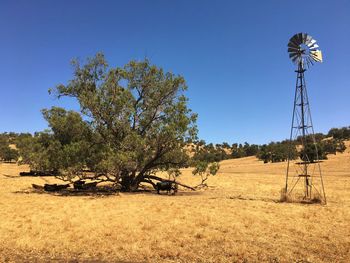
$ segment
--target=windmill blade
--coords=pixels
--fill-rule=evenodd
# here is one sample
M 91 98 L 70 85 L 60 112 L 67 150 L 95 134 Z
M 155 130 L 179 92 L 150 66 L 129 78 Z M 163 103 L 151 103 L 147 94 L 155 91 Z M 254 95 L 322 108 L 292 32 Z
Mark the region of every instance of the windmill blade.
M 318 60 L 320 60 L 318 61 L 322 63 L 323 61 L 323 56 L 321 51 L 319 50 L 318 49 L 317 55 L 316 55 Z
M 293 63 L 297 63 L 298 60 L 299 62 L 299 58 L 300 57 L 296 56 L 292 58 L 291 59 Z
M 292 60 L 295 64 L 298 59 L 298 63 L 300 60 L 300 56 L 294 56 L 296 57 L 292 58 Z
M 295 59 L 295 58 L 299 57 L 298 54 L 290 54 L 289 57 L 293 62 Z
M 315 60 L 311 59 L 310 60 L 311 65 L 314 65 L 313 61 L 314 63 L 314 61 Z
M 319 48 L 319 45 L 315 43 L 312 47 L 308 48 L 311 50 L 313 50 Z
M 297 43 L 298 41 L 298 34 L 293 35 L 290 39 L 290 41 L 293 41 Z
M 300 50 L 297 48 L 293 48 L 289 47 L 288 50 L 288 52 L 297 52 Z
M 311 60 L 314 62 L 319 62 L 317 58 L 313 56 L 310 56 Z
M 299 55 L 301 53 L 297 52 L 289 52 L 289 55 L 290 57 L 295 55 Z
M 309 68 L 309 64 L 306 63 L 308 63 L 307 58 L 308 57 L 304 57 L 303 59 L 303 63 L 307 69 Z
M 316 50 L 314 51 L 310 51 L 310 57 L 311 55 L 313 59 L 318 62 L 322 62 L 323 61 L 322 57 L 322 53 L 321 50 Z
M 305 43 L 307 45 L 311 43 L 312 39 L 313 38 L 309 35 L 307 35 Z
M 299 47 L 299 46 L 298 42 L 296 38 L 292 37 L 289 41 L 288 46 L 291 47 Z
M 294 44 L 291 42 L 289 43 L 288 44 L 288 48 L 291 48 L 297 50 L 299 49 L 299 46 Z
M 302 36 L 303 41 L 301 42 L 305 44 L 307 39 L 308 34 L 307 33 L 303 33 Z
M 299 33 L 297 36 L 299 40 L 299 44 L 302 44 L 303 42 L 303 33 Z
M 310 68 L 310 64 L 309 59 L 311 58 L 308 57 L 306 58 L 307 68 Z
M 295 57 L 298 57 L 298 54 L 296 53 L 291 53 L 293 54 L 289 54 L 289 58 L 293 60 Z
M 298 34 L 296 34 L 290 39 L 290 43 L 291 42 L 295 43 L 295 45 L 299 46 L 301 43 L 299 39 Z
M 294 48 L 298 48 L 299 47 L 295 42 L 289 41 L 288 46 L 289 47 Z
M 313 66 L 313 59 L 310 57 L 308 57 L 308 61 L 311 67 L 312 64 Z
M 312 39 L 308 45 L 306 46 L 310 47 L 313 46 L 316 42 L 316 40 Z
M 299 34 L 295 34 L 292 39 L 293 39 L 293 41 L 297 43 L 299 46 L 301 44 L 300 37 L 299 39 Z

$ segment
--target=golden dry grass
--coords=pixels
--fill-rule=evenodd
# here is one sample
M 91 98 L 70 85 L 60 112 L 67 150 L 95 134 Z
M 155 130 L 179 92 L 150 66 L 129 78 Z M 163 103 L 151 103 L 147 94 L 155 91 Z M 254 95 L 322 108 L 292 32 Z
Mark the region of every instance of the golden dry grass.
M 11 164 L 0 164 L 0 262 L 85 262 L 277 262 L 350 262 L 350 153 L 348 148 L 346 153 L 329 156 L 329 160 L 322 164 L 328 201 L 327 206 L 286 203 L 278 203 L 280 190 L 283 186 L 286 163 L 264 164 L 253 157 L 223 161 L 219 174 L 209 179 L 209 189 L 197 192 L 181 191 L 177 196 L 157 195 L 152 193 L 123 194 L 112 196 L 62 196 L 32 193 L 30 189 L 32 183 L 41 184 L 54 181 L 54 178 L 34 178 L 18 177 L 18 172 L 28 168 Z M 191 176 L 191 171 L 187 169 L 179 180 L 189 184 L 198 184 L 199 178 Z

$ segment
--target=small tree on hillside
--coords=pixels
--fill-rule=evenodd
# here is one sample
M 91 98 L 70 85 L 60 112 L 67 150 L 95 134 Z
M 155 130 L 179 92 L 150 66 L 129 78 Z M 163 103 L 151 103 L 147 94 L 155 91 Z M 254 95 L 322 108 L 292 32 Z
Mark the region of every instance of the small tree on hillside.
M 220 167 L 218 163 L 213 163 L 209 164 L 208 162 L 202 161 L 198 161 L 195 166 L 195 169 L 192 171 L 193 175 L 199 175 L 201 178 L 201 183 L 195 187 L 198 187 L 196 188 L 207 187 L 207 183 L 206 182 L 209 176 L 211 175 L 215 175 L 218 171 Z
M 262 145 L 256 155 L 259 159 L 264 161 L 264 163 L 273 162 L 280 162 L 285 161 L 289 158 L 290 159 L 296 159 L 298 155 L 295 142 L 290 143 L 289 141 L 284 141 L 280 142 L 272 142 L 267 145 Z
M 342 153 L 343 152 L 345 151 L 346 147 L 343 141 L 339 139 L 330 138 L 332 139 L 323 140 L 320 144 L 325 154 L 335 154 L 338 152 Z
M 2 134 L 0 137 L 0 160 L 2 160 L 6 162 L 17 161 L 19 156 L 18 153 L 19 152 L 15 149 L 11 149 L 9 145 L 9 136 L 6 134 Z
M 335 128 L 330 129 L 328 133 L 328 136 L 330 136 L 334 138 L 334 139 L 343 140 L 350 139 L 350 125 L 349 127 Z
M 0 138 L 0 159 L 2 159 L 2 157 L 8 146 L 8 141 L 6 136 L 5 135 L 1 135 Z
M 314 162 L 314 161 L 327 159 L 327 157 L 326 153 L 322 144 L 316 143 L 317 144 L 311 143 L 307 143 L 309 144 L 306 144 L 304 149 L 301 149 L 300 153 L 299 151 L 299 156 L 302 161 L 305 161 Z
M 19 157 L 18 151 L 15 149 L 11 149 L 10 147 L 6 147 L 1 154 L 0 158 L 4 160 L 6 162 L 13 162 L 11 161 L 17 162 L 17 161 Z

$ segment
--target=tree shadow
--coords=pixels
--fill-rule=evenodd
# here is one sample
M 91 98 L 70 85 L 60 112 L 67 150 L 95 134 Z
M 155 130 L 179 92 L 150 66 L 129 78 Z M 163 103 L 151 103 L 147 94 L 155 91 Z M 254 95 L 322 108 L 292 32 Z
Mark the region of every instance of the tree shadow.
M 7 174 L 0 174 L 6 178 L 4 179 L 17 179 L 22 177 L 19 176 L 15 176 Z
M 146 189 L 140 189 L 130 192 L 124 192 L 120 191 L 121 194 L 126 195 L 147 195 L 152 196 L 150 195 L 157 196 L 175 196 L 173 197 L 180 196 L 193 196 L 200 195 L 201 193 L 201 191 L 193 191 L 181 190 L 176 193 L 177 194 L 169 193 L 170 194 L 166 193 L 168 192 L 162 191 L 158 195 L 157 191 L 152 188 L 148 188 Z
M 175 194 L 167 194 L 166 192 L 162 192 L 159 194 L 157 194 L 157 191 L 150 187 L 146 187 L 136 190 L 132 192 L 123 192 L 118 188 L 114 186 L 105 185 L 103 186 L 97 186 L 92 189 L 88 189 L 84 190 L 71 188 L 71 187 L 57 191 L 45 191 L 43 187 L 37 188 L 30 187 L 12 192 L 18 194 L 47 194 L 53 196 L 61 196 L 65 197 L 74 196 L 83 196 L 98 197 L 111 196 L 130 195 L 143 195 L 168 196 L 193 196 L 202 194 L 200 191 L 179 191 Z
M 237 200 L 252 201 L 259 201 L 272 203 L 287 204 L 306 205 L 322 205 L 322 203 L 318 201 L 308 200 L 299 200 L 287 201 L 279 199 L 267 198 L 266 198 L 246 197 L 241 195 L 236 195 L 238 196 L 230 196 L 226 198 L 231 199 Z
M 28 188 L 13 192 L 13 193 L 20 194 L 46 194 L 54 196 L 93 196 L 91 197 L 100 196 L 100 197 L 107 196 L 118 196 L 120 191 L 114 187 L 112 186 L 98 186 L 92 189 L 80 190 L 72 188 L 63 189 L 58 191 L 46 191 L 45 192 L 44 187 L 40 188 Z

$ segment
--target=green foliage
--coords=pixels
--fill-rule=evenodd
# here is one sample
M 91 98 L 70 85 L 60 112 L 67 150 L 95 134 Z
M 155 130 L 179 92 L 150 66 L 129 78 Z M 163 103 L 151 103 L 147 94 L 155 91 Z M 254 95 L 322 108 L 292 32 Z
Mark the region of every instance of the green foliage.
M 307 144 L 306 144 L 305 148 L 300 150 L 299 155 L 299 156 L 302 161 L 306 161 L 313 162 L 318 160 L 322 160 L 327 159 L 327 156 L 324 150 L 324 148 L 322 144 L 318 143 L 314 144 L 315 143 L 309 143 Z
M 336 152 L 338 152 L 343 153 L 346 149 L 346 147 L 343 141 L 339 140 L 338 142 L 337 140 Z
M 23 160 L 35 167 L 58 171 L 62 178 L 72 180 L 84 168 L 94 171 L 97 179 L 102 174 L 104 180 L 109 180 L 121 185 L 124 190 L 134 190 L 150 175 L 160 170 L 168 171 L 173 174 L 178 174 L 177 170 L 188 163 L 188 157 L 184 148 L 187 143 L 196 139 L 197 129 L 195 123 L 197 115 L 192 113 L 187 107 L 187 99 L 182 93 L 187 89 L 184 78 L 162 70 L 162 69 L 150 64 L 148 60 L 139 62 L 132 61 L 122 68 L 109 68 L 102 54 L 98 54 L 93 58 L 88 60 L 86 64 L 82 65 L 77 61 L 73 61 L 74 71 L 74 78 L 66 85 L 60 85 L 49 91 L 59 98 L 63 96 L 74 97 L 80 105 L 81 114 L 85 116 L 86 122 L 78 113 L 58 108 L 43 111 L 44 118 L 49 122 L 50 130 L 36 135 L 30 140 L 29 144 L 21 149 L 25 156 Z
M 341 153 L 345 151 L 346 147 L 343 141 L 338 139 L 330 138 L 332 139 L 323 140 L 320 144 L 325 154 L 336 154 L 337 152 L 341 152 Z
M 236 144 L 232 144 L 231 149 L 231 157 L 234 158 L 241 158 L 246 156 L 245 152 L 244 152 L 242 144 L 240 144 L 234 143 Z
M 210 164 L 208 168 L 209 170 L 209 174 L 212 175 L 216 175 L 218 171 L 220 168 L 220 167 L 219 163 L 213 163 L 211 164 Z
M 7 137 L 6 137 L 2 135 L 0 137 L 0 153 L 2 153 L 8 146 L 9 145 Z
M 231 154 L 232 158 L 239 158 L 252 156 L 256 155 L 259 151 L 259 145 L 252 144 L 250 145 L 249 143 L 245 142 L 244 145 L 240 144 L 233 144 L 231 147 Z
M 2 134 L 0 137 L 0 160 L 2 160 L 6 162 L 17 161 L 19 156 L 18 153 L 19 152 L 15 149 L 11 149 L 9 145 L 10 143 L 10 136 L 9 138 L 8 134 Z
M 66 173 L 68 177 L 73 172 L 77 172 L 88 167 L 91 168 L 96 168 L 99 159 L 101 148 L 96 143 L 97 137 L 92 133 L 88 124 L 82 120 L 80 114 L 73 111 L 67 111 L 61 108 L 55 107 L 51 109 L 42 111 L 44 118 L 48 121 L 50 130 L 34 134 L 34 137 L 26 137 L 19 140 L 17 146 L 19 149 L 22 159 L 21 163 L 26 163 L 30 165 L 33 170 L 53 171 L 59 173 Z
M 313 135 L 310 134 L 305 136 L 305 141 L 308 142 L 313 142 L 314 138 L 316 142 L 319 143 L 324 140 L 327 136 L 321 133 L 316 133 Z M 298 136 L 296 140 L 296 141 L 298 144 L 302 144 L 302 136 Z
M 212 175 L 216 175 L 220 167 L 218 163 L 214 162 L 215 163 L 210 163 L 203 161 L 199 161 L 196 165 L 193 171 L 192 172 L 193 175 L 205 175 L 203 174 Z
M 196 150 L 193 159 L 197 161 L 216 162 L 232 158 L 239 158 L 244 157 L 253 156 L 257 154 L 259 150 L 259 145 L 251 144 L 251 145 L 246 142 L 245 141 L 244 145 L 240 144 L 233 144 L 231 147 L 226 141 L 221 144 L 216 144 L 215 146 L 211 143 L 207 145 L 204 141 L 200 141 L 196 143 Z
M 209 163 L 204 161 L 199 161 L 196 165 L 193 171 L 192 172 L 193 175 L 198 175 L 196 174 L 200 175 L 204 174 L 207 170 L 208 166 Z
M 262 145 L 257 155 L 259 159 L 264 161 L 264 163 L 273 162 L 278 162 L 285 161 L 289 158 L 292 159 L 296 159 L 297 157 L 297 153 L 296 146 L 295 142 L 284 141 L 280 142 L 272 142 L 267 145 Z
M 194 166 L 195 167 L 192 172 L 193 175 L 199 175 L 201 178 L 201 183 L 196 187 L 200 187 L 207 186 L 206 183 L 205 183 L 209 176 L 210 175 L 216 175 L 220 167 L 219 163 L 215 162 L 213 163 L 209 163 L 205 161 L 197 161 Z
M 4 160 L 6 162 L 10 162 L 15 161 L 16 163 L 19 157 L 18 151 L 14 149 L 9 148 L 11 147 L 6 147 L 0 154 L 0 158 Z
M 18 156 L 18 151 L 14 149 L 12 149 L 8 146 L 6 147 L 1 147 L 0 150 L 0 159 L 6 162 L 10 162 L 14 161 L 17 162 L 19 155 Z
M 346 127 L 338 128 L 333 128 L 329 130 L 328 135 L 329 137 L 333 137 L 334 139 L 341 140 L 346 140 L 350 139 L 350 126 Z
M 325 137 L 318 134 L 316 141 L 318 141 L 316 144 L 312 143 L 312 137 L 307 135 L 306 139 L 307 143 L 305 149 L 301 149 L 297 152 L 297 147 L 300 143 L 301 138 L 298 139 L 291 144 L 292 150 L 290 154 L 290 159 L 294 159 L 299 158 L 304 161 L 311 161 L 327 159 L 327 154 L 336 154 L 336 152 L 342 152 L 345 150 L 345 146 L 343 142 L 338 140 L 330 139 L 321 139 Z M 277 162 L 286 161 L 288 158 L 289 149 L 289 145 L 288 141 L 284 141 L 280 143 L 278 141 L 277 143 L 273 142 L 267 145 L 262 145 L 257 155 L 258 158 L 266 163 L 271 162 Z
M 195 153 L 193 157 L 193 160 L 198 162 L 203 161 L 209 163 L 222 161 L 221 160 L 229 159 L 230 157 L 229 153 L 227 153 L 227 150 L 219 145 L 213 146 L 215 145 L 211 144 L 205 145 L 205 143 L 200 145 L 202 146 L 197 147 Z
M 299 158 L 304 161 L 311 161 L 326 159 L 328 154 L 335 154 L 338 152 L 343 152 L 346 148 L 343 140 L 350 137 L 349 133 L 350 129 L 345 127 L 340 129 L 334 128 L 329 131 L 327 135 L 320 133 L 316 133 L 314 137 L 311 135 L 306 135 L 305 140 L 306 147 L 297 151 L 297 146 L 302 144 L 302 137 L 300 136 L 291 144 L 293 145 L 290 159 L 294 159 Z M 257 157 L 265 162 L 278 162 L 287 160 L 288 156 L 288 149 L 287 145 L 288 141 L 283 141 L 280 143 L 271 143 L 268 145 L 262 145 L 258 153 Z M 313 143 L 314 139 L 317 144 Z M 328 137 L 332 136 L 332 138 Z

